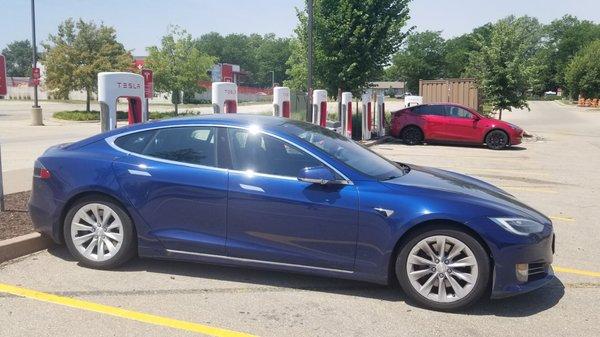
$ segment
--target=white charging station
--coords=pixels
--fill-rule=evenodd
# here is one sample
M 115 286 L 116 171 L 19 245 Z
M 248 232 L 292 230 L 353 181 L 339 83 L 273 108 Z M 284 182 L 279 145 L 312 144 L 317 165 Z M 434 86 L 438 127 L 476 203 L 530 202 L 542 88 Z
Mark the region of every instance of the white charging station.
M 363 93 L 361 98 L 362 104 L 362 139 L 367 140 L 371 139 L 372 117 L 372 105 L 371 98 L 372 94 L 371 90 L 369 90 Z
M 147 121 L 148 116 L 146 102 L 144 94 L 144 79 L 142 75 L 126 72 L 102 72 L 98 74 L 98 99 L 100 106 L 101 131 L 103 132 L 117 128 L 117 102 L 119 98 L 126 98 L 128 101 L 128 120 L 129 124 L 142 123 Z
M 374 129 L 378 137 L 382 137 L 385 136 L 385 102 L 384 97 L 385 97 L 383 92 L 379 92 L 377 95 L 376 100 L 375 123 Z
M 290 93 L 290 89 L 287 87 L 273 87 L 273 116 L 289 118 L 291 117 Z
M 327 119 L 327 91 L 318 89 L 313 91 L 313 104 L 312 119 L 312 123 L 325 127 Z
M 237 88 L 237 84 L 230 82 L 213 82 L 211 94 L 213 110 L 214 113 L 237 113 L 238 92 Z
M 349 138 L 352 138 L 352 117 L 353 113 L 352 108 L 352 103 L 353 97 L 351 92 L 343 92 L 341 96 L 342 105 L 341 126 L 343 135 Z

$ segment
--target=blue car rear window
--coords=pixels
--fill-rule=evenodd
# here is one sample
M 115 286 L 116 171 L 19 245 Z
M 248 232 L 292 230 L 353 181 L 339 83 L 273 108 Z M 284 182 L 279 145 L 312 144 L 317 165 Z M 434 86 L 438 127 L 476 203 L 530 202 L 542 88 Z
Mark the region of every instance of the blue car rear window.
M 131 152 L 138 153 L 142 153 L 144 149 L 150 140 L 156 132 L 156 130 L 147 130 L 149 131 L 144 131 L 133 133 L 120 137 L 115 140 L 115 145 L 124 150 Z

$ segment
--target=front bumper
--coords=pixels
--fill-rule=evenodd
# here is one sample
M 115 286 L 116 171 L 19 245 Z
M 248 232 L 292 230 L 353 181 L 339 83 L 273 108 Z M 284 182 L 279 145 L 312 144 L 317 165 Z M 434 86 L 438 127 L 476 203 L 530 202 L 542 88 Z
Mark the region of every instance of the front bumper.
M 513 133 L 510 138 L 510 141 L 511 145 L 517 145 L 522 143 L 522 139 L 524 134 L 524 131 L 522 130 L 519 132 L 513 132 Z
M 491 298 L 503 298 L 535 290 L 543 286 L 554 279 L 554 274 L 551 264 L 552 264 L 555 244 L 555 237 L 551 224 L 547 224 L 543 232 L 526 236 L 519 236 L 508 232 L 497 225 L 485 222 L 485 226 L 487 230 L 484 239 L 490 248 L 493 261 L 493 273 Z M 528 276 L 527 281 L 520 281 L 517 276 L 517 264 L 528 264 Z

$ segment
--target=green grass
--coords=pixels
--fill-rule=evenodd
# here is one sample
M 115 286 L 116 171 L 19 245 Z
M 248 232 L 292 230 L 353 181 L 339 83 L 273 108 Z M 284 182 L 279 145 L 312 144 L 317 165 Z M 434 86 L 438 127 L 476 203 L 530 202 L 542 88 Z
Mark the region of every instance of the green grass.
M 53 117 L 59 119 L 63 120 L 80 121 L 100 121 L 100 113 L 97 111 L 91 111 L 89 112 L 77 110 L 73 110 L 71 111 L 61 111 L 53 113 Z M 176 116 L 174 112 L 150 112 L 149 118 L 154 120 L 159 119 L 178 117 L 192 116 L 197 114 L 185 112 L 177 114 Z M 123 111 L 117 111 L 117 120 L 122 121 L 127 120 L 127 113 Z

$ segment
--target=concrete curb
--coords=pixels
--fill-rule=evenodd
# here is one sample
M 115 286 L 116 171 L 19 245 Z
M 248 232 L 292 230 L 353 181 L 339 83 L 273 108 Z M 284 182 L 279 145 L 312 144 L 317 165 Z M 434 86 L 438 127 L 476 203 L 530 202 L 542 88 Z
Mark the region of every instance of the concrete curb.
M 361 141 L 361 142 L 364 146 L 369 147 L 380 144 L 390 142 L 394 140 L 394 138 L 390 136 L 383 136 L 385 137 L 374 139 L 376 140 Z
M 53 240 L 48 237 L 36 232 L 32 233 L 9 239 L 0 241 L 0 263 L 29 254 L 52 247 L 54 244 Z

